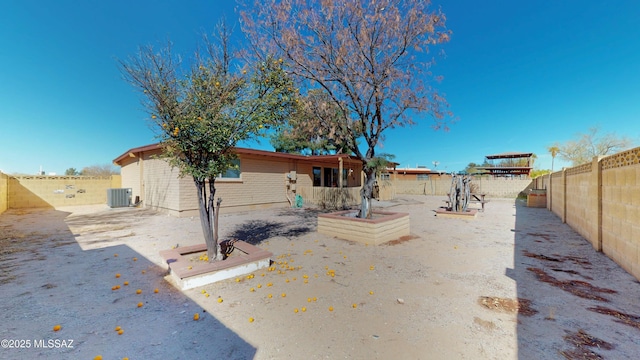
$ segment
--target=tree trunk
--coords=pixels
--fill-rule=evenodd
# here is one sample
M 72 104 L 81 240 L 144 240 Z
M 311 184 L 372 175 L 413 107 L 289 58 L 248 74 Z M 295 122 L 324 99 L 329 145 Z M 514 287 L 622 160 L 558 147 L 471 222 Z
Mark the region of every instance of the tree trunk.
M 360 212 L 358 217 L 363 218 L 371 218 L 372 214 L 371 207 L 371 201 L 373 193 L 373 188 L 376 180 L 375 175 L 375 170 L 371 169 L 372 170 L 364 170 L 365 174 L 365 182 L 360 192 L 361 196 L 361 205 Z
M 218 242 L 217 229 L 217 208 L 214 208 L 215 184 L 214 186 L 215 179 L 211 179 L 209 182 L 209 194 L 207 195 L 205 184 L 205 180 L 194 179 L 197 190 L 199 206 L 199 212 L 202 230 L 207 248 L 207 255 L 210 262 L 222 260 L 222 255 L 220 250 L 220 246 Z M 221 200 L 218 201 L 218 207 Z

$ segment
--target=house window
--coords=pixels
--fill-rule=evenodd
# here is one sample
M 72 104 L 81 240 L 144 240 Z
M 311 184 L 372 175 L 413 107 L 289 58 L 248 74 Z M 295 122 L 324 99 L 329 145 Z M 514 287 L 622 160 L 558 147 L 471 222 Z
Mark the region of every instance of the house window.
M 427 180 L 429 179 L 429 175 L 427 174 L 417 174 L 417 180 Z
M 338 187 L 339 174 L 339 170 L 336 168 L 324 168 L 324 186 L 327 187 Z
M 322 177 L 321 172 L 321 168 L 319 167 L 313 167 L 312 172 L 313 170 L 313 186 L 321 186 Z
M 239 159 L 236 159 L 232 160 L 232 166 L 224 173 L 223 173 L 217 177 L 219 178 L 224 179 L 240 179 L 241 172 L 240 169 L 240 161 Z
M 380 179 L 383 180 L 390 180 L 390 174 L 388 173 L 383 173 L 381 174 L 380 175 Z

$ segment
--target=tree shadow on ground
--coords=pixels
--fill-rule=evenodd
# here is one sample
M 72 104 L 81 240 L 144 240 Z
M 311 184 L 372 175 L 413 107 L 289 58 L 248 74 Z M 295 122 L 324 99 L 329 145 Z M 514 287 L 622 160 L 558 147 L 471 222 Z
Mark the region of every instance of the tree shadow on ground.
M 230 234 L 231 238 L 242 240 L 252 245 L 256 245 L 270 238 L 278 236 L 287 237 L 285 238 L 297 237 L 313 231 L 312 227 L 304 225 L 294 226 L 290 226 L 289 223 L 285 223 L 263 220 L 252 220 L 248 222 L 240 225 Z
M 122 211 L 107 211 L 96 214 L 76 215 L 52 209 L 24 210 L 10 209 L 0 215 L 0 308 L 3 314 L 3 335 L 10 339 L 62 339 L 74 347 L 59 346 L 46 348 L 46 358 L 87 359 L 100 354 L 106 359 L 122 358 L 132 354 L 148 359 L 169 358 L 173 359 L 192 358 L 253 359 L 258 349 L 218 319 L 214 314 L 204 311 L 203 306 L 164 280 L 166 270 L 152 262 L 142 253 L 124 244 L 113 245 L 105 244 L 97 248 L 82 249 L 83 226 L 100 225 L 105 221 L 118 223 L 121 218 L 143 214 L 133 209 Z M 43 349 L 31 343 L 31 347 L 11 349 L 3 358 L 30 359 L 43 357 Z M 51 328 L 56 324 L 62 325 L 59 335 L 53 336 Z M 121 337 L 113 329 L 120 325 L 124 333 Z M 197 322 L 192 320 L 192 314 L 198 312 L 201 316 Z

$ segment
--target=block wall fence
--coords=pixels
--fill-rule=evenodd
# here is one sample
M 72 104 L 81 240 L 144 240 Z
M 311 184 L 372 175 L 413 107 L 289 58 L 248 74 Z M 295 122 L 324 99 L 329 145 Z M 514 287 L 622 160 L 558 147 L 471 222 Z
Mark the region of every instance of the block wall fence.
M 590 242 L 595 250 L 603 252 L 640 281 L 640 147 L 605 157 L 596 157 L 589 163 L 570 168 L 534 179 L 535 187 L 547 189 L 547 208 Z
M 11 176 L 0 173 L 0 214 L 8 209 L 37 208 L 54 208 L 64 206 L 81 205 L 106 204 L 106 193 L 108 188 L 121 188 L 121 175 L 115 175 L 104 177 L 67 176 Z
M 488 197 L 501 198 L 515 198 L 522 193 L 525 193 L 534 186 L 531 179 L 523 179 L 493 178 L 474 176 L 471 183 L 472 188 L 474 192 L 483 193 Z M 431 195 L 438 195 L 447 196 L 450 190 L 451 184 L 451 176 L 445 176 L 424 180 L 390 180 L 396 194 Z
M 8 206 L 8 181 L 9 177 L 5 174 L 0 172 L 0 214 L 7 210 Z

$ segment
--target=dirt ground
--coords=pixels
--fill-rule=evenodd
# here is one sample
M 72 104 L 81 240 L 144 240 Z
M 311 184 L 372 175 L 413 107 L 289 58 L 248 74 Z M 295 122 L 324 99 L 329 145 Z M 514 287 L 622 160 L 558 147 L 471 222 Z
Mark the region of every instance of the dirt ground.
M 41 210 L 9 210 L 0 216 L 0 307 L 2 315 L 0 359 L 92 359 L 99 354 L 105 359 L 416 359 L 634 359 L 640 351 L 640 284 L 546 209 L 527 208 L 521 200 L 492 199 L 474 220 L 435 218 L 434 210 L 443 204 L 442 197 L 400 196 L 396 201 L 374 204 L 392 211 L 410 212 L 412 239 L 374 247 L 323 236 L 315 231 L 318 209 L 283 209 L 226 214 L 220 216 L 221 238 L 239 238 L 273 252 L 273 271 L 261 270 L 251 275 L 181 292 L 164 279 L 168 269 L 158 254 L 160 250 L 204 242 L 198 218 L 174 218 L 145 209 L 94 206 Z

